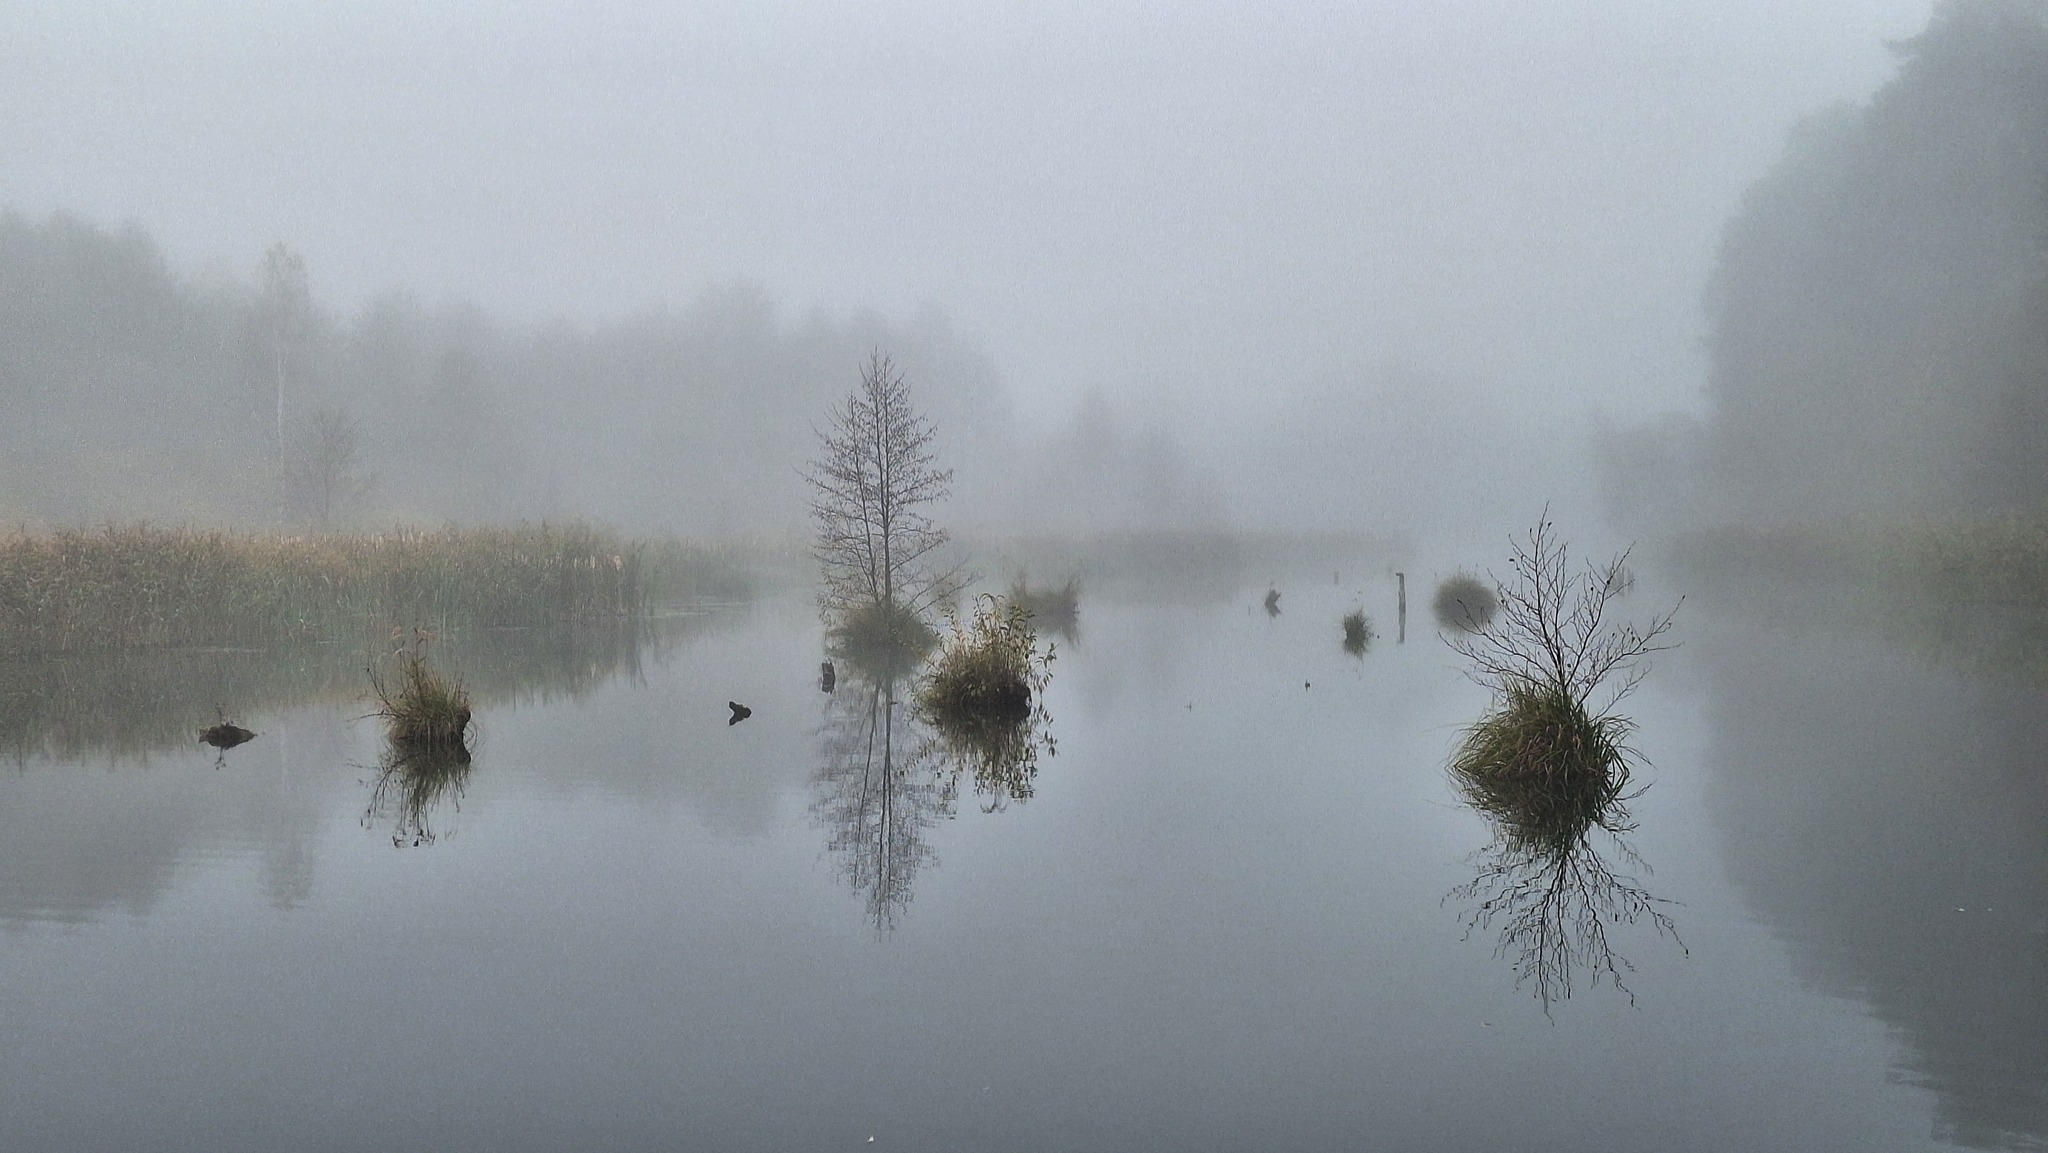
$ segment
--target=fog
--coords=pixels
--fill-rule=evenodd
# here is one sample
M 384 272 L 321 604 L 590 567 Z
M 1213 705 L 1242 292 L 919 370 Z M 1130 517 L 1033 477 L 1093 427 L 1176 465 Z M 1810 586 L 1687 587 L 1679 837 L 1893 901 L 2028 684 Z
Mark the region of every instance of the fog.
M 1798 335 L 1855 310 L 1816 273 L 1900 285 L 1899 308 L 1937 298 L 1974 323 L 2033 287 L 2034 155 L 1965 129 L 2016 109 L 1967 97 L 1904 96 L 1928 1 L 1848 4 L 1048 5 L 351 5 L 312 13 L 226 3 L 7 6 L 0 46 L 0 388 L 7 395 L 0 517 L 40 525 L 130 518 L 251 525 L 282 519 L 275 458 L 305 451 L 321 414 L 354 422 L 361 445 L 335 524 L 586 516 L 637 529 L 773 536 L 800 525 L 811 430 L 877 346 L 897 357 L 939 428 L 959 520 L 994 532 L 1233 527 L 1494 533 L 1550 504 L 1584 520 L 1616 507 L 1632 527 L 1768 512 L 1743 485 L 1787 492 L 1812 428 L 1782 419 L 1951 347 L 1885 321 L 1898 346 L 1860 349 L 1803 399 L 1780 390 Z M 1920 462 L 1874 500 L 1919 508 L 1975 445 L 1953 419 L 1913 412 L 1835 444 L 1845 460 L 1903 438 Z M 263 254 L 278 243 L 303 261 L 311 308 L 281 369 L 264 326 Z M 1811 508 L 1848 511 L 1869 492 L 1856 473 L 1831 468 Z M 2004 159 L 1995 178 L 1971 169 L 1970 140 Z M 1952 8 L 1978 20 L 2029 6 L 1978 1 Z M 1867 269 L 1828 251 L 1891 253 Z M 1785 285 L 1820 285 L 1788 315 Z

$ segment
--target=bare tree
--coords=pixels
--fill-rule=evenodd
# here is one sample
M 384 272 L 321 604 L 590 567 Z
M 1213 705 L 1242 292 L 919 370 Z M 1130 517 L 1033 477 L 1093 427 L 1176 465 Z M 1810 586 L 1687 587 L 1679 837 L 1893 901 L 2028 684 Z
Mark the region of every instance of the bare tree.
M 280 241 L 265 251 L 262 268 L 262 288 L 258 303 L 258 318 L 265 357 L 272 374 L 275 397 L 275 453 L 280 483 L 287 482 L 286 394 L 293 367 L 293 361 L 307 337 L 311 321 L 311 308 L 309 282 L 304 259 Z
M 879 608 L 881 621 L 891 625 L 906 613 L 918 617 L 955 594 L 962 583 L 961 569 L 938 567 L 936 553 L 950 538 L 925 511 L 949 492 L 953 472 L 936 467 L 931 423 L 916 411 L 903 375 L 879 349 L 862 368 L 860 384 L 831 415 L 829 427 L 819 433 L 821 451 L 804 475 L 814 490 L 810 508 L 815 527 L 814 555 L 824 570 L 820 605 L 828 618 L 844 623 L 849 615 Z
M 288 491 L 300 516 L 316 530 L 330 529 L 337 515 L 344 512 L 350 504 L 367 494 L 372 484 L 360 470 L 358 457 L 359 433 L 357 424 L 344 407 L 324 407 L 316 410 L 295 438 L 287 464 Z
M 1671 647 L 1663 639 L 1672 627 L 1677 607 L 1650 618 L 1645 625 L 1611 619 L 1610 605 L 1634 586 L 1626 549 L 1603 564 L 1588 563 L 1582 570 L 1573 570 L 1568 545 L 1556 536 L 1546 508 L 1537 525 L 1511 548 L 1512 581 L 1496 581 L 1499 611 L 1470 631 L 1447 640 L 1451 647 L 1472 662 L 1471 677 L 1501 695 L 1520 689 L 1554 692 L 1569 699 L 1580 709 L 1595 710 L 1590 698 L 1605 684 L 1610 692 L 1600 709 L 1610 708 L 1635 688 L 1647 671 L 1644 657 Z

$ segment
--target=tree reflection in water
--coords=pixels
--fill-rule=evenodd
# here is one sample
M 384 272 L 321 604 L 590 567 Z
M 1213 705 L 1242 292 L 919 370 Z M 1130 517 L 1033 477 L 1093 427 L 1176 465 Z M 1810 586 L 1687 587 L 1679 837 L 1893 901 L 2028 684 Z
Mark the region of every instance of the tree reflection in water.
M 423 743 L 390 741 L 379 761 L 378 774 L 372 785 L 372 796 L 362 821 L 367 829 L 391 821 L 394 847 L 419 847 L 431 844 L 438 838 L 432 823 L 433 810 L 444 800 L 459 812 L 460 797 L 472 767 L 471 754 L 461 742 Z
M 1453 890 L 1446 899 L 1472 903 L 1462 919 L 1467 933 L 1499 929 L 1495 954 L 1512 962 L 1517 986 L 1531 985 L 1547 1016 L 1554 1002 L 1568 998 L 1583 979 L 1589 988 L 1606 981 L 1635 1001 L 1623 977 L 1635 967 L 1612 946 L 1610 929 L 1643 921 L 1684 948 L 1663 901 L 1649 894 L 1635 874 L 1650 871 L 1625 838 L 1634 826 L 1619 780 L 1592 778 L 1571 789 L 1503 787 L 1500 783 L 1456 779 L 1461 796 L 1492 823 L 1493 841 L 1470 858 L 1480 869 L 1474 880 Z M 1602 838 L 1618 869 L 1595 843 Z
M 839 859 L 843 879 L 862 897 L 878 931 L 892 930 L 912 899 L 917 871 L 937 860 L 926 834 L 935 824 L 954 816 L 962 778 L 970 782 L 984 812 L 994 812 L 1033 796 L 1040 750 L 1051 756 L 1055 748 L 1042 704 L 1024 720 L 966 727 L 934 725 L 911 705 L 908 679 L 870 674 L 855 666 L 826 702 L 814 812 L 828 831 L 827 850 Z
M 932 766 L 931 744 L 906 705 L 903 680 L 885 676 L 870 680 L 858 673 L 827 700 L 821 739 L 822 765 L 816 779 L 819 794 L 813 809 L 828 830 L 827 850 L 840 859 L 842 875 L 855 892 L 865 897 L 869 915 L 879 930 L 891 929 L 909 903 L 917 870 L 936 859 L 925 832 L 953 811 L 954 785 Z

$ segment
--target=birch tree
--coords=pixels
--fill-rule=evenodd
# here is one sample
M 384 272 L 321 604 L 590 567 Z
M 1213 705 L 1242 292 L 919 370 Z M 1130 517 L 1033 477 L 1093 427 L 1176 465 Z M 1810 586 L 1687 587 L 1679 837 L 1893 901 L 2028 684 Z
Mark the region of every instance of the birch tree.
M 819 431 L 820 452 L 804 475 L 812 487 L 811 513 L 815 528 L 814 555 L 822 568 L 821 607 L 828 621 L 842 628 L 863 616 L 877 621 L 890 637 L 911 619 L 921 621 L 934 606 L 953 597 L 963 580 L 960 568 L 940 565 L 940 551 L 950 536 L 932 521 L 928 509 L 950 492 L 952 471 L 937 467 L 932 424 L 915 410 L 907 382 L 888 356 L 876 350 L 861 370 L 861 382 L 832 413 L 827 427 Z
M 262 269 L 262 289 L 256 306 L 264 354 L 273 379 L 275 408 L 274 448 L 279 484 L 286 486 L 285 499 L 289 501 L 286 426 L 286 395 L 294 365 L 310 332 L 312 314 L 309 284 L 304 258 L 279 241 L 265 251 Z

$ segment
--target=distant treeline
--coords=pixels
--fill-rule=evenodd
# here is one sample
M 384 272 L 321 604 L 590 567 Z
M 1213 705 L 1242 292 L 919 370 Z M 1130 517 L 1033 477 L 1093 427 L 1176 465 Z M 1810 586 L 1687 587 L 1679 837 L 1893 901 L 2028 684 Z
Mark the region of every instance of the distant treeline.
M 872 314 L 788 319 L 760 289 L 738 283 L 710 289 L 689 302 L 601 323 L 507 324 L 468 307 L 387 294 L 344 316 L 321 305 L 320 270 L 281 243 L 251 261 L 249 280 L 205 281 L 176 273 L 141 225 L 111 231 L 63 214 L 38 219 L 0 211 L 0 522 L 42 527 L 136 521 L 297 530 L 396 524 L 592 518 L 633 531 L 779 540 L 802 527 L 808 495 L 799 472 L 817 448 L 812 429 L 853 383 L 870 350 L 885 349 L 904 370 L 940 434 L 941 463 L 957 466 L 955 515 L 1058 529 L 1084 512 L 1091 528 L 1141 518 L 1152 524 L 1215 523 L 1218 502 L 1168 439 L 1097 402 L 1029 445 L 1014 426 L 1009 396 L 991 361 L 933 310 L 900 324 Z
M 541 526 L 290 537 L 137 527 L 0 536 L 0 653 L 58 653 L 163 646 L 256 646 L 303 640 L 361 640 L 391 629 L 467 630 L 636 617 L 661 598 L 741 595 L 748 579 L 743 568 L 723 553 L 677 545 L 650 548 L 583 525 Z
M 429 306 L 401 293 L 378 298 L 347 318 L 318 306 L 319 271 L 279 244 L 256 269 L 255 283 L 203 283 L 176 275 L 140 225 L 110 232 L 62 214 L 40 220 L 0 213 L 0 466 L 0 519 L 72 524 L 135 519 L 274 527 L 593 516 L 637 528 L 753 533 L 786 502 L 793 521 L 803 508 L 796 470 L 811 450 L 810 424 L 847 385 L 869 348 L 884 346 L 917 371 L 925 400 L 957 439 L 1007 418 L 991 367 L 936 320 L 900 327 L 873 317 L 786 323 L 760 292 L 740 285 L 708 293 L 683 309 L 654 310 L 608 325 L 505 326 L 469 307 Z
M 1817 115 L 1794 135 L 1775 169 L 1751 189 L 1725 233 L 1709 296 L 1710 412 L 1700 423 L 1679 420 L 1614 444 L 1612 489 L 1641 528 L 1669 527 L 1675 518 L 1706 524 L 1815 522 L 1847 517 L 1963 519 L 2048 503 L 2048 171 L 2048 28 L 2041 5 L 2010 0 L 1946 0 L 1922 34 L 1894 46 L 1900 61 L 1897 77 L 1865 104 Z

